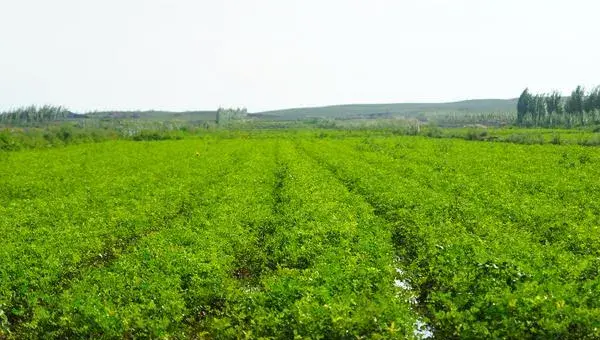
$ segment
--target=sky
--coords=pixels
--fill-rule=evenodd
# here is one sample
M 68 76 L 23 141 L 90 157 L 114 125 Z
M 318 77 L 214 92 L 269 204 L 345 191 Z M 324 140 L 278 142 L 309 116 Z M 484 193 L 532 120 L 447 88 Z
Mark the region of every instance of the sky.
M 535 92 L 558 90 L 566 94 L 579 84 L 589 87 L 600 85 L 599 4 L 594 0 L 298 0 L 0 0 L 0 111 L 31 104 L 63 105 L 75 111 L 153 109 L 176 110 L 215 109 L 219 107 L 246 107 L 252 112 L 283 108 L 358 103 L 441 102 L 483 98 L 514 98 L 526 87 Z

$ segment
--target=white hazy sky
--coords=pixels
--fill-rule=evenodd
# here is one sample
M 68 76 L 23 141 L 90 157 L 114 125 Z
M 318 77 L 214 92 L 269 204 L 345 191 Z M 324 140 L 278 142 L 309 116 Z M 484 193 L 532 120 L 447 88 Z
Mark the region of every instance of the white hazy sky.
M 594 0 L 360 0 L 0 0 L 0 110 L 30 104 L 57 104 L 79 111 L 102 109 L 213 109 L 219 106 L 246 106 L 252 111 L 291 107 L 352 103 L 443 101 L 479 98 L 515 98 L 526 85 L 536 92 L 556 89 L 566 93 L 579 84 L 589 87 L 600 84 L 599 4 Z

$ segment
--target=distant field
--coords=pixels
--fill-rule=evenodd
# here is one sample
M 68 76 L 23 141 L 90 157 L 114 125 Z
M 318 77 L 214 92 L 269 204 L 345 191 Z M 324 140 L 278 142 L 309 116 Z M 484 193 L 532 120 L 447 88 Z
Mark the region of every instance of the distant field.
M 523 145 L 357 131 L 347 132 L 316 130 L 254 133 L 235 130 L 165 141 L 114 141 L 0 153 L 0 338 L 9 338 L 329 338 L 495 338 L 600 339 L 600 149 L 575 145 Z M 544 131 L 547 138 L 563 131 Z

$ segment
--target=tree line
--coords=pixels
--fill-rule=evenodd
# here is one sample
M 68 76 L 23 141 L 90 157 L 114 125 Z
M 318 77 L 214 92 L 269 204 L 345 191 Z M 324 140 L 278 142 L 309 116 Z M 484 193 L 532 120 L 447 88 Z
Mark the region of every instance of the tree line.
M 32 106 L 20 108 L 0 113 L 0 123 L 7 124 L 15 124 L 38 123 L 55 121 L 67 118 L 72 112 L 61 106 L 57 106 L 45 105 L 40 107 Z
M 248 111 L 245 107 L 239 108 L 227 108 L 219 107 L 216 113 L 216 123 L 220 125 L 226 124 L 231 121 L 237 120 L 241 120 L 245 119 L 248 115 Z
M 586 91 L 581 85 L 571 92 L 570 97 L 564 97 L 557 91 L 547 94 L 532 94 L 526 88 L 519 97 L 517 105 L 517 124 L 524 126 L 539 126 L 543 127 L 562 126 L 571 127 L 592 124 L 596 124 L 600 122 L 600 85 L 590 91 Z

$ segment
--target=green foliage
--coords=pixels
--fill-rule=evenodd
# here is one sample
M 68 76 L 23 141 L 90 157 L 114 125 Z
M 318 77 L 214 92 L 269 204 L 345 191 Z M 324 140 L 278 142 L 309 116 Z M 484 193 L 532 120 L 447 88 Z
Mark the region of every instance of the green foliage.
M 584 189 L 596 186 L 594 165 L 600 160 L 598 152 L 577 147 L 527 146 L 402 137 L 373 139 L 367 149 L 361 140 L 303 142 L 307 151 L 336 173 L 338 178 L 371 203 L 377 213 L 395 226 L 393 232 L 399 258 L 403 264 L 406 279 L 418 292 L 417 302 L 433 326 L 437 338 L 598 338 L 600 314 L 596 300 L 600 288 L 596 272 L 591 269 L 599 254 L 600 239 L 597 233 L 597 191 Z
M 530 111 L 530 107 L 532 106 L 532 97 L 528 90 L 529 89 L 525 89 L 520 96 L 518 100 L 517 107 L 517 123 L 522 124 L 525 117 Z
M 466 140 L 486 140 L 488 136 L 488 131 L 484 129 L 483 130 L 479 129 L 469 129 L 466 134 L 465 137 Z
M 78 128 L 68 124 L 53 125 L 42 128 L 8 128 L 0 129 L 0 150 L 9 151 L 15 151 L 23 149 L 43 149 L 68 145 L 95 142 L 99 142 L 117 139 L 123 137 L 119 135 L 118 131 L 105 129 L 96 129 L 88 128 L 84 129 Z
M 600 86 L 586 94 L 586 92 L 582 86 L 578 86 L 565 101 L 563 106 L 563 99 L 560 93 L 555 91 L 550 94 L 543 94 L 531 95 L 527 89 L 522 93 L 517 105 L 518 116 L 517 117 L 517 124 L 523 126 L 537 126 L 552 127 L 563 126 L 570 127 L 576 125 L 582 126 L 586 125 L 597 124 L 600 118 L 598 114 L 600 111 Z
M 0 124 L 14 124 L 19 125 L 39 123 L 63 120 L 71 113 L 65 108 L 60 106 L 54 106 L 46 105 L 41 107 L 32 106 L 20 108 L 5 112 L 0 112 Z
M 502 141 L 513 143 L 520 144 L 544 144 L 545 140 L 543 135 L 538 133 L 515 133 L 507 136 Z M 556 144 L 556 139 L 553 135 L 551 142 L 552 144 Z
M 234 108 L 236 109 L 231 108 L 227 109 L 223 108 L 219 108 L 216 113 L 216 123 L 220 125 L 228 125 L 231 121 L 242 120 L 247 117 L 248 113 L 246 108 Z
M 240 131 L 220 129 L 203 137 L 163 140 L 168 131 L 138 130 L 124 140 L 82 144 L 78 128 L 64 125 L 37 136 L 41 143 L 64 143 L 65 148 L 11 149 L 14 132 L 0 131 L 0 140 L 10 152 L 0 151 L 0 264 L 0 338 L 345 338 L 403 339 L 417 337 L 416 326 L 425 322 L 438 338 L 516 338 L 591 339 L 600 337 L 600 271 L 599 189 L 597 179 L 600 150 L 569 144 L 581 135 L 570 130 L 470 129 L 449 132 L 431 125 L 408 137 L 414 130 L 354 130 Z M 468 141 L 464 139 L 509 141 L 517 144 Z M 439 137 L 454 132 L 458 138 L 428 138 L 417 134 Z
M 544 97 L 545 99 L 547 111 L 549 115 L 550 115 L 559 114 L 557 115 L 563 114 L 564 110 L 564 108 L 562 104 L 562 97 L 560 93 L 556 91 L 554 91 L 549 95 Z
M 578 117 L 581 124 L 583 124 L 584 103 L 585 99 L 585 91 L 582 86 L 578 86 L 571 94 L 567 101 L 565 105 L 565 112 L 574 116 Z
M 160 131 L 154 130 L 142 130 L 132 136 L 132 140 L 137 141 L 155 141 L 175 139 L 183 139 L 183 134 L 178 134 L 171 132 Z

